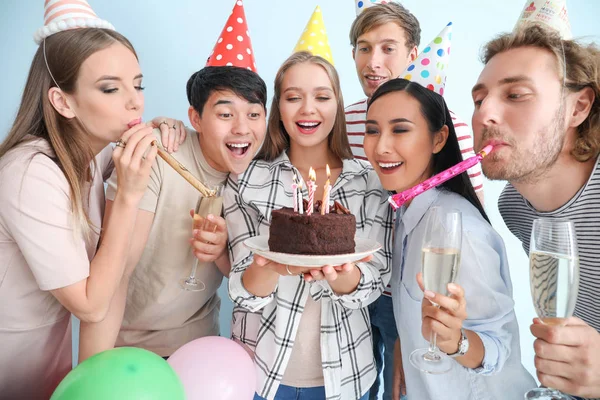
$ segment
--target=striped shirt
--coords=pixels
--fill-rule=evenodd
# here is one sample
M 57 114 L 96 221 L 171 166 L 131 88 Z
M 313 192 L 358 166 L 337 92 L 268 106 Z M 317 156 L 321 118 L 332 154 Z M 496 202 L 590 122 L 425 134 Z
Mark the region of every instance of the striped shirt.
M 367 160 L 363 147 L 364 138 L 366 127 L 367 99 L 366 99 L 345 107 L 346 127 L 351 148 L 355 157 L 363 160 Z M 459 119 L 451 110 L 450 112 L 463 158 L 463 160 L 475 155 L 473 147 L 473 138 L 468 124 Z M 468 170 L 469 177 L 476 192 L 483 191 L 483 177 L 480 164 L 477 165 Z
M 551 218 L 565 218 L 574 221 L 577 238 L 580 263 L 580 279 L 578 297 L 574 314 L 598 331 L 600 331 L 600 269 L 598 262 L 600 258 L 600 158 L 598 158 L 593 171 L 586 185 L 569 201 L 557 210 L 550 212 L 538 212 L 510 183 L 505 187 L 499 199 L 499 210 L 508 228 L 522 243 L 524 251 L 528 254 L 533 220 L 540 217 Z
M 336 295 L 326 281 L 305 282 L 300 276 L 281 276 L 274 292 L 266 297 L 257 297 L 248 292 L 242 284 L 242 275 L 253 259 L 253 254 L 242 244 L 245 239 L 258 235 L 268 235 L 272 210 L 292 206 L 293 200 L 291 186 L 294 173 L 301 176 L 284 153 L 272 162 L 254 160 L 244 174 L 238 177 L 230 175 L 224 195 L 224 212 L 228 227 L 230 257 L 232 268 L 229 279 L 229 294 L 234 303 L 232 326 L 232 336 L 249 346 L 254 351 L 257 370 L 257 394 L 269 400 L 273 399 L 287 367 L 308 295 L 320 304 L 320 328 L 320 350 L 326 399 L 357 400 L 369 390 L 376 377 L 376 370 L 372 346 L 368 305 L 380 295 L 391 276 L 392 212 L 387 201 L 388 194 L 382 188 L 369 163 L 357 160 L 344 160 L 341 174 L 331 189 L 331 199 L 340 202 L 356 216 L 357 237 L 374 239 L 383 246 L 370 263 L 357 263 L 361 276 L 357 289 L 348 295 Z

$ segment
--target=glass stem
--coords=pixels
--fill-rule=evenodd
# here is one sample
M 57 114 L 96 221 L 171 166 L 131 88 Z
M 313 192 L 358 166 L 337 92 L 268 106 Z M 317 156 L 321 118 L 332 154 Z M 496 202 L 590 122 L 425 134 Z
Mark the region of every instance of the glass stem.
M 438 351 L 437 344 L 437 334 L 432 331 L 430 335 L 430 341 L 428 351 L 430 355 L 437 355 Z M 439 308 L 439 305 L 438 305 L 434 303 L 435 307 Z
M 197 258 L 196 258 L 192 269 L 189 278 L 189 280 L 195 280 L 195 277 L 199 261 Z
M 430 354 L 435 354 L 438 352 L 437 343 L 437 335 L 436 333 L 432 331 L 431 333 L 429 346 L 428 350 Z

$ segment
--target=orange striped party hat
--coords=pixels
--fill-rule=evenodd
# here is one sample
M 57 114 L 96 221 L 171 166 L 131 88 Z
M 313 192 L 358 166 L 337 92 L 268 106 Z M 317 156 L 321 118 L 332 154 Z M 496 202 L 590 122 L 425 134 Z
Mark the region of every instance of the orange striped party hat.
M 98 17 L 86 0 L 45 0 L 44 26 L 38 29 L 34 35 L 34 39 L 37 44 L 41 43 L 43 39 L 55 33 L 66 30 L 81 28 L 96 28 L 115 29 L 112 24 Z

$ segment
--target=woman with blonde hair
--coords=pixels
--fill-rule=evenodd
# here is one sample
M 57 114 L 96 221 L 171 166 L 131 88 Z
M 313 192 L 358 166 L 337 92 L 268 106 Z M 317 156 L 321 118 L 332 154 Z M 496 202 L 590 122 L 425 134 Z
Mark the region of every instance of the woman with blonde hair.
M 142 76 L 136 53 L 129 41 L 97 17 L 91 18 L 87 12 L 86 18 L 58 21 L 49 13 L 45 27 L 38 31 L 37 39 L 40 45 L 33 59 L 16 118 L 0 148 L 0 300 L 0 398 L 47 399 L 71 367 L 71 313 L 82 321 L 82 341 L 88 325 L 103 320 L 108 311 L 111 300 L 121 281 L 139 202 L 146 188 L 151 166 L 157 154 L 152 127 L 139 123 L 144 107 Z M 120 184 L 110 220 L 102 221 L 105 202 L 103 184 L 115 167 Z
M 349 400 L 366 398 L 376 375 L 367 306 L 381 294 L 390 277 L 391 213 L 384 194 L 372 169 L 366 162 L 352 159 L 345 128 L 343 101 L 337 73 L 331 64 L 324 59 L 306 52 L 300 52 L 288 57 L 277 74 L 266 139 L 259 153 L 246 172 L 238 177 L 230 175 L 224 198 L 224 210 L 228 227 L 232 267 L 229 284 L 229 294 L 235 304 L 232 328 L 233 337 L 245 344 L 254 352 L 258 374 L 257 399 L 309 399 L 340 398 Z M 290 189 L 294 175 L 307 182 L 310 166 L 316 170 L 317 198 L 321 198 L 326 177 L 326 164 L 331 168 L 331 199 L 339 202 L 356 216 L 357 237 L 374 239 L 383 245 L 383 250 L 362 262 L 311 269 L 282 265 L 252 254 L 242 243 L 248 237 L 268 234 L 272 210 L 292 206 L 293 196 Z

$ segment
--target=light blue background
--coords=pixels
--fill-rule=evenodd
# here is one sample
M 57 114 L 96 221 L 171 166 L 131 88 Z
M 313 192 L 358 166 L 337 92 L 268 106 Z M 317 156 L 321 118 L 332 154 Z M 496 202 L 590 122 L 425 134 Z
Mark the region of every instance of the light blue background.
M 144 75 L 146 105 L 145 120 L 161 114 L 187 121 L 186 81 L 192 73 L 203 67 L 233 7 L 234 0 L 172 0 L 168 1 L 146 0 L 88 0 L 98 15 L 110 21 L 123 34 L 129 38 L 137 50 Z M 311 1 L 289 0 L 245 0 L 245 8 L 259 73 L 268 84 L 270 98 L 274 76 L 280 64 L 291 53 L 315 6 L 321 6 L 336 66 L 341 77 L 343 93 L 347 105 L 364 97 L 357 78 L 349 44 L 348 32 L 355 15 L 353 0 L 329 0 Z M 421 50 L 449 21 L 453 21 L 452 54 L 445 96 L 452 109 L 465 120 L 470 120 L 473 108 L 469 92 L 482 68 L 478 58 L 480 46 L 499 32 L 511 30 L 522 9 L 524 0 L 406 0 L 402 2 L 420 19 L 422 31 Z M 4 138 L 14 119 L 31 60 L 37 48 L 31 36 L 43 23 L 43 0 L 1 0 L 0 5 L 0 51 L 1 55 L 0 139 Z M 523 363 L 534 374 L 532 339 L 528 329 L 534 314 L 529 292 L 527 260 L 519 242 L 508 232 L 497 210 L 497 199 L 505 183 L 488 181 L 485 185 L 486 207 L 493 224 L 505 239 L 510 258 L 516 310 L 520 325 Z M 599 42 L 598 17 L 600 13 L 600 0 L 569 0 L 568 6 L 574 36 Z M 220 291 L 223 301 L 221 316 L 222 335 L 228 336 L 231 305 L 223 286 Z

